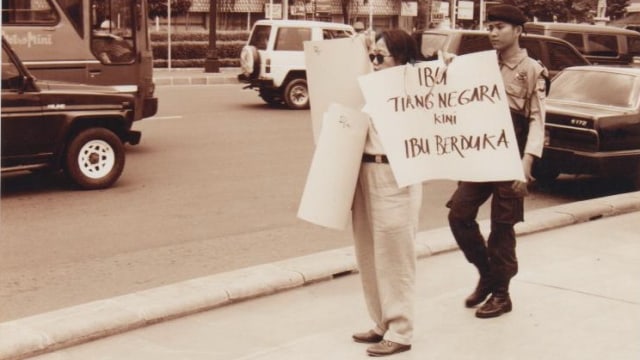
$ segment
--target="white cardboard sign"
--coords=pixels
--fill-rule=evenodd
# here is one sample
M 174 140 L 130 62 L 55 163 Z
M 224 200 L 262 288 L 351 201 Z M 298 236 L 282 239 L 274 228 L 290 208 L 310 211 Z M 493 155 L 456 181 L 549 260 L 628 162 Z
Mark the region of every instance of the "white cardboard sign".
M 441 60 L 393 67 L 359 77 L 360 86 L 366 101 L 364 111 L 370 115 L 381 139 L 398 184 L 404 186 L 432 179 L 445 179 L 475 181 L 492 181 L 525 180 L 503 82 L 498 66 L 496 52 L 492 50 L 456 57 L 447 67 Z

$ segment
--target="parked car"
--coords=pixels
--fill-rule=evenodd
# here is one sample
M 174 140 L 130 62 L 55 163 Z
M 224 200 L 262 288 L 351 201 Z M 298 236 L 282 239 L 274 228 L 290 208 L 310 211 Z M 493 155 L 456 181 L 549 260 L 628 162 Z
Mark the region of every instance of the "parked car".
M 249 84 L 247 88 L 257 89 L 261 98 L 269 104 L 274 105 L 284 103 L 291 109 L 309 109 L 309 96 L 306 75 L 306 71 L 303 47 L 303 42 L 355 36 L 355 32 L 352 26 L 344 24 L 314 21 L 294 20 L 259 20 L 254 24 L 247 43 L 241 51 L 240 58 L 242 72 L 238 77 L 239 81 Z
M 445 29 L 434 29 L 417 32 L 413 34 L 419 45 L 421 55 L 427 60 L 436 58 L 438 49 L 458 55 L 493 49 L 488 36 L 488 32 L 479 30 Z M 549 71 L 550 77 L 554 76 L 563 69 L 570 66 L 589 65 L 589 61 L 570 44 L 563 40 L 549 36 L 525 34 L 520 39 L 521 46 L 526 49 L 530 57 L 540 61 Z
M 608 65 L 616 64 L 619 65 L 630 65 L 634 63 L 634 56 L 636 61 L 640 60 L 640 34 L 634 31 L 611 26 L 565 23 L 543 22 L 529 22 L 524 25 L 526 33 L 541 34 L 560 38 L 569 42 L 593 64 Z
M 118 93 L 116 88 L 50 81 L 37 80 L 24 66 L 3 37 L 2 44 L 1 137 L 1 174 L 18 171 L 63 170 L 77 187 L 84 189 L 102 189 L 113 185 L 123 172 L 125 161 L 124 143 L 137 144 L 140 140 L 141 132 L 131 130 L 134 117 L 134 95 Z
M 542 159 L 536 164 L 534 174 L 538 179 L 548 181 L 556 178 L 560 173 L 577 174 L 590 174 L 605 176 L 630 178 L 635 182 L 636 186 L 640 185 L 640 68 L 612 66 L 583 66 L 566 68 L 553 79 L 550 92 L 546 100 L 545 146 Z

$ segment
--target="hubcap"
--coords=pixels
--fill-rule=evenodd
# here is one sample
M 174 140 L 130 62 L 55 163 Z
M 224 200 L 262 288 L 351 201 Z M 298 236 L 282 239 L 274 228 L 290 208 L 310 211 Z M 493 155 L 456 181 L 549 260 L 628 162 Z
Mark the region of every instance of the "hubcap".
M 83 175 L 93 179 L 101 178 L 109 174 L 112 170 L 115 164 L 115 153 L 112 147 L 106 142 L 102 140 L 93 140 L 86 143 L 81 149 L 78 156 L 78 162 L 79 168 Z
M 292 89 L 291 94 L 291 101 L 297 105 L 304 105 L 308 100 L 308 92 L 305 86 L 296 86 Z

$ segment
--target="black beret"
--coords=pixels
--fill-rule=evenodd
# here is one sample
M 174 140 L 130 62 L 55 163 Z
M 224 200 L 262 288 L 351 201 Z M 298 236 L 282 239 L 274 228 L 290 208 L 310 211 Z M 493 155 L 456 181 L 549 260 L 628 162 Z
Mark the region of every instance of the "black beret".
M 522 25 L 527 22 L 527 18 L 524 14 L 519 8 L 512 5 L 495 5 L 497 6 L 490 7 L 487 12 L 487 21 L 501 21 L 509 23 L 515 25 Z

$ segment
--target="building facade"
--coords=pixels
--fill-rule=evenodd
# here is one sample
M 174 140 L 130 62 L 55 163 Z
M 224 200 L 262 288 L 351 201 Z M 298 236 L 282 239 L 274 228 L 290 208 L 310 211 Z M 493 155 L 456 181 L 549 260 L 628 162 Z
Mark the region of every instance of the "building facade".
M 249 30 L 257 20 L 269 18 L 279 19 L 283 18 L 327 21 L 353 24 L 358 21 L 364 23 L 366 28 L 371 27 L 376 30 L 399 27 L 409 31 L 422 28 L 433 27 L 448 21 L 450 14 L 450 1 L 424 0 L 407 1 L 395 0 L 289 0 L 289 4 L 284 4 L 279 0 L 217 0 L 217 28 L 221 30 Z M 188 30 L 208 29 L 209 18 L 210 0 L 192 0 L 192 4 L 188 14 L 174 18 L 171 23 L 174 28 Z M 457 1 L 466 4 L 475 9 L 474 19 L 478 19 L 478 0 L 474 1 Z M 475 20 L 466 18 L 458 21 L 458 26 L 471 27 Z M 166 20 L 159 19 L 157 23 L 159 27 L 166 25 Z

